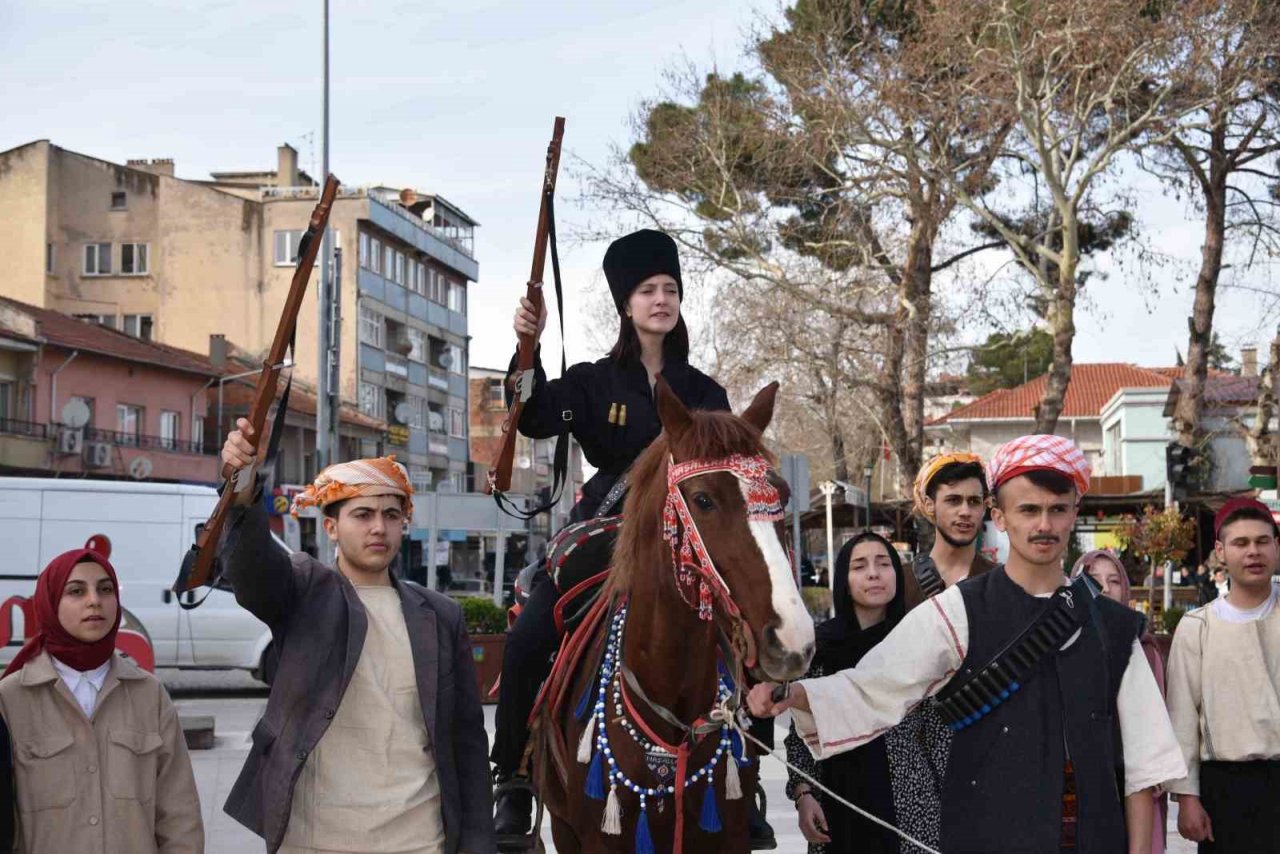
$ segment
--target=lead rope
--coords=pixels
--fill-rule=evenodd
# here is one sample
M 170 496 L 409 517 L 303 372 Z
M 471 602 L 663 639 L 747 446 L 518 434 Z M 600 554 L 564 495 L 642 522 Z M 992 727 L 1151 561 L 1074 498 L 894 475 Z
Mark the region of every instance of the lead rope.
M 727 722 L 730 728 L 738 732 L 741 738 L 754 744 L 766 755 L 771 756 L 831 799 L 883 828 L 890 831 L 928 854 L 940 854 L 942 853 L 928 846 L 896 827 L 845 799 L 802 770 L 776 754 L 770 747 L 751 735 L 749 731 L 740 724 L 737 717 L 730 708 L 730 701 L 725 701 L 716 707 L 711 714 L 713 720 L 718 719 Z

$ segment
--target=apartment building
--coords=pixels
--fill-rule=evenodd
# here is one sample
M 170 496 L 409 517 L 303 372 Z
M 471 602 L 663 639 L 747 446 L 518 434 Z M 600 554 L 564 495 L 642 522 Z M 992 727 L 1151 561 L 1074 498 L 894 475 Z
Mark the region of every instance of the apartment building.
M 131 160 L 124 166 L 74 152 L 41 140 L 0 153 L 0 246 L 12 263 L 0 294 L 169 346 L 203 352 L 211 339 L 222 336 L 233 356 L 259 360 L 270 345 L 294 271 L 298 242 L 319 194 L 315 179 L 298 168 L 297 152 L 286 144 L 277 150 L 276 170 L 216 172 L 206 182 L 177 178 L 172 159 Z M 334 246 L 340 249 L 340 394 L 371 418 L 387 424 L 385 449 L 398 454 L 419 489 L 465 490 L 467 474 L 467 287 L 479 277 L 474 252 L 474 220 L 441 196 L 405 188 L 343 186 L 328 224 Z M 295 376 L 314 387 L 318 371 L 317 332 L 319 313 L 314 278 L 300 317 L 295 344 Z

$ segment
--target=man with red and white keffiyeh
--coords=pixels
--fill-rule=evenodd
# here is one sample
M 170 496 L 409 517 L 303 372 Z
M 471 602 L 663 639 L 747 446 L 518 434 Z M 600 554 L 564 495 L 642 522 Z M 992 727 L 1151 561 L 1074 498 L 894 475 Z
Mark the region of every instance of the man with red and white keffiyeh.
M 985 675 L 1055 607 L 1072 612 L 1078 628 L 1063 641 L 1017 661 L 1023 677 L 1004 687 L 989 681 L 978 690 L 1005 693 L 957 723 L 943 790 L 942 852 L 1149 852 L 1152 787 L 1183 777 L 1186 768 L 1159 691 L 1138 641 L 1142 628 L 1141 616 L 1079 587 L 1066 589 L 1062 562 L 1091 472 L 1082 451 L 1066 438 L 1038 435 L 1018 438 L 996 450 L 988 466 L 988 482 L 994 492 L 993 522 L 1010 537 L 1008 564 L 953 586 L 907 614 L 895 630 L 852 669 L 793 684 L 781 703 L 771 700 L 772 685 L 755 686 L 748 699 L 754 715 L 790 711 L 813 756 L 823 758 L 854 748 L 883 734 L 924 698 L 955 696 L 978 673 Z

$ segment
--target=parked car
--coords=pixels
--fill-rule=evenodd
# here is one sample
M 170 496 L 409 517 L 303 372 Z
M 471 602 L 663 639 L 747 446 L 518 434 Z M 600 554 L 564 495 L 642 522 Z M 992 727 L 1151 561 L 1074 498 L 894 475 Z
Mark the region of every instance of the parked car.
M 260 669 L 270 637 L 269 628 L 238 605 L 226 584 L 182 594 L 188 604 L 208 594 L 200 608 L 184 610 L 170 589 L 186 552 L 194 541 L 197 526 L 206 520 L 219 499 L 216 490 L 207 486 L 74 479 L 0 478 L 0 542 L 4 543 L 4 561 L 0 576 L 0 602 L 14 595 L 31 597 L 39 573 L 56 554 L 85 545 L 91 538 L 105 544 L 119 578 L 126 623 L 148 634 L 158 667 Z M 23 641 L 21 610 L 13 609 L 13 634 L 0 654 L 0 662 L 10 661 Z M 278 538 L 275 543 L 286 553 L 291 550 Z

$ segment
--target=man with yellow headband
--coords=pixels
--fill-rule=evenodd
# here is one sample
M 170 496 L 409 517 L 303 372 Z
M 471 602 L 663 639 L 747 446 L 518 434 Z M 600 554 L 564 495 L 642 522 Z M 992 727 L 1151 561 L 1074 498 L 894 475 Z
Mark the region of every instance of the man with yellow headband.
M 396 576 L 396 559 L 412 513 L 412 489 L 403 466 L 390 457 L 335 464 L 324 470 L 296 500 L 293 508 L 317 507 L 337 552 L 332 566 L 301 552 L 286 558 L 272 542 L 261 497 L 233 510 L 219 553 L 239 603 L 270 627 L 275 670 L 266 711 L 252 732 L 250 753 L 226 803 L 225 811 L 265 839 L 268 854 L 330 854 L 343 851 L 370 854 L 451 854 L 495 851 L 486 735 L 469 639 L 458 603 Z M 222 461 L 238 471 L 254 463 L 252 427 L 242 418 L 223 446 Z
M 976 543 L 982 529 L 988 498 L 988 488 L 981 458 L 974 454 L 959 452 L 938 455 L 926 462 L 917 476 L 913 491 L 915 513 L 935 526 L 936 537 L 930 553 L 918 555 L 906 580 L 906 605 L 908 610 L 961 580 L 981 575 L 996 566 L 978 552 Z

